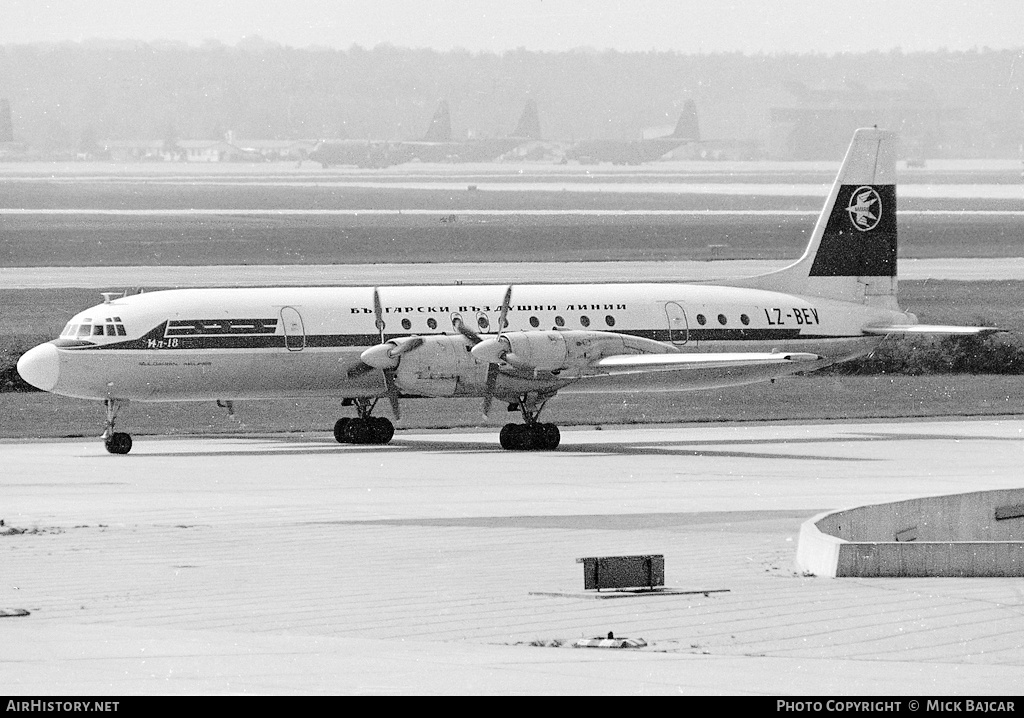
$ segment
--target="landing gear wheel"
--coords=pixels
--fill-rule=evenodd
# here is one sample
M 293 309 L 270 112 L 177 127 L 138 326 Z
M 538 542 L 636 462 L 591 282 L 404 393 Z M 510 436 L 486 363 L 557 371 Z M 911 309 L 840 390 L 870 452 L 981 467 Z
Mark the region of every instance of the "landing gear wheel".
M 347 443 L 358 444 L 367 444 L 370 434 L 368 423 L 365 419 L 357 418 L 350 421 L 345 428 L 345 435 Z
M 131 437 L 128 433 L 120 432 L 115 432 L 104 440 L 105 447 L 108 452 L 112 454 L 128 454 L 132 447 L 132 441 Z
M 373 423 L 374 431 L 374 435 L 376 439 L 375 443 L 382 445 L 388 444 L 394 436 L 394 426 L 390 420 L 382 417 L 370 418 Z
M 394 425 L 388 419 L 381 417 L 362 417 L 358 418 L 342 418 L 337 421 L 334 428 L 334 436 L 339 443 L 346 443 L 364 445 L 383 445 L 390 442 L 394 434 Z
M 553 450 L 557 448 L 560 442 L 560 432 L 557 426 L 551 423 L 536 425 L 540 435 L 542 448 L 546 450 Z
M 502 448 L 506 450 L 517 450 L 518 424 L 508 423 L 502 427 L 499 436 L 499 441 Z
M 528 425 L 510 423 L 503 426 L 499 435 L 500 444 L 503 449 L 520 451 L 543 450 L 555 450 L 560 442 L 560 432 L 557 426 L 553 424 L 543 424 L 539 423 Z
M 333 431 L 335 439 L 339 443 L 348 443 L 349 440 L 346 437 L 346 430 L 348 425 L 353 419 L 346 417 L 338 420 L 335 425 Z

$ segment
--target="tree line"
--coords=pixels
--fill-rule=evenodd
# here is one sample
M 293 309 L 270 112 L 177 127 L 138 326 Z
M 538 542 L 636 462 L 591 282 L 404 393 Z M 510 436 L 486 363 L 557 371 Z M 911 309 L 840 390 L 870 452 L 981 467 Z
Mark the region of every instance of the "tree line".
M 828 113 L 838 106 L 878 108 L 889 117 L 918 116 L 941 119 L 946 133 L 965 136 L 954 151 L 965 156 L 1017 158 L 1024 141 L 1024 51 L 997 50 L 839 54 L 699 54 L 601 51 L 473 53 L 379 46 L 371 49 L 290 48 L 252 38 L 232 47 L 210 41 L 198 47 L 172 43 L 98 42 L 0 46 L 0 97 L 10 100 L 15 141 L 48 152 L 69 152 L 99 140 L 219 139 L 230 130 L 236 137 L 255 139 L 372 139 L 413 140 L 422 138 L 441 99 L 449 103 L 453 133 L 458 138 L 508 136 L 528 99 L 537 101 L 544 138 L 565 141 L 596 138 L 635 139 L 659 126 L 670 132 L 687 99 L 695 100 L 702 134 L 706 139 L 741 140 L 768 146 L 774 113 L 794 108 Z

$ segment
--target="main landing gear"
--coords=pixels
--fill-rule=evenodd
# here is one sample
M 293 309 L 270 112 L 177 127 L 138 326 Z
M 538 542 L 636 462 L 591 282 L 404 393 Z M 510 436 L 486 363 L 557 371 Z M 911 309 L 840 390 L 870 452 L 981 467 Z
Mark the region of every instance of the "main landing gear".
M 503 426 L 499 435 L 500 443 L 503 449 L 520 451 L 541 450 L 553 450 L 557 448 L 560 442 L 560 431 L 554 423 L 542 423 L 537 421 L 546 401 L 531 401 L 525 396 L 520 398 L 519 404 L 509 404 L 509 411 L 521 410 L 524 420 L 524 424 L 509 423 Z
M 377 402 L 376 399 L 357 399 L 345 400 L 342 405 L 351 404 L 355 405 L 358 414 L 356 418 L 345 417 L 338 420 L 334 427 L 334 437 L 340 443 L 344 443 L 368 445 L 383 445 L 389 443 L 393 437 L 395 429 L 391 421 L 382 417 L 374 417 L 370 415 Z
M 114 432 L 115 424 L 118 412 L 126 408 L 128 404 L 128 400 L 112 399 L 107 399 L 103 401 L 106 409 L 106 428 L 102 435 L 107 452 L 114 454 L 128 454 L 132 447 L 132 437 L 126 432 Z

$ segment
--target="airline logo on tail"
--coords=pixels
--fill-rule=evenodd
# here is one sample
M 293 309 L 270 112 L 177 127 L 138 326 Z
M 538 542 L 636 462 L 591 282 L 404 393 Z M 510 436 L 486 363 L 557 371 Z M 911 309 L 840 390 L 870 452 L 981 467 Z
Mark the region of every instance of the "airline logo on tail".
M 895 185 L 889 184 L 861 185 L 860 183 L 840 186 L 809 273 L 810 277 L 823 277 L 896 276 L 897 229 Z
M 878 193 L 871 186 L 863 186 L 856 189 L 852 194 L 847 209 L 851 222 L 856 229 L 863 232 L 872 230 L 877 226 L 882 215 L 881 210 L 881 200 Z

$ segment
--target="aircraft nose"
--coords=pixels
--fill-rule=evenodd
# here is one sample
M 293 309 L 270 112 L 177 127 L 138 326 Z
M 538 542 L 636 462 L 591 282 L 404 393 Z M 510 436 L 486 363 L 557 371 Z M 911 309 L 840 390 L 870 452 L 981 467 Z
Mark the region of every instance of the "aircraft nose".
M 59 358 L 57 348 L 51 342 L 34 347 L 27 352 L 17 361 L 17 371 L 26 382 L 44 391 L 51 391 L 57 383 L 59 372 Z

